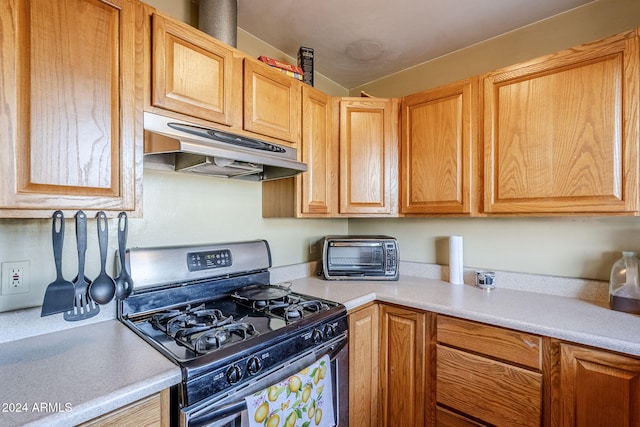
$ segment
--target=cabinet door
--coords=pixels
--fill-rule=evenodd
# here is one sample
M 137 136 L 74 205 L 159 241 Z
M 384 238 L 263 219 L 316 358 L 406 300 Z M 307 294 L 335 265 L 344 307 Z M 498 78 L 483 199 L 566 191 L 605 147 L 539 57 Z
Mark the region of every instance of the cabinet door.
M 297 144 L 300 140 L 301 112 L 301 82 L 266 65 L 247 58 L 244 61 L 244 129 L 250 131 Z
M 170 425 L 169 390 L 166 389 L 160 392 L 142 399 L 127 406 L 114 411 L 82 424 L 78 427 L 109 427 L 132 426 L 148 426 L 167 427 Z
M 397 130 L 395 126 L 397 120 L 397 101 L 389 99 L 343 98 L 340 102 L 340 121 L 339 154 L 340 158 L 339 214 L 363 214 L 386 215 L 397 214 Z
M 190 26 L 155 13 L 152 16 L 152 106 L 226 125 L 241 126 L 241 90 L 242 84 L 241 59 L 235 59 L 232 51 L 212 38 Z
M 0 216 L 31 217 L 49 217 L 53 209 L 116 210 L 135 211 L 142 184 L 142 164 L 141 93 L 137 84 L 141 79 L 141 70 L 136 70 L 136 44 L 142 41 L 142 26 L 135 16 L 141 5 L 128 0 L 75 0 L 59 1 L 37 0 L 5 0 L 0 5 L 0 73 L 3 83 L 0 87 L 0 124 L 3 141 L 0 148 L 0 168 L 4 176 L 0 183 Z
M 426 381 L 425 356 L 426 335 L 425 330 L 425 314 L 407 309 L 384 305 L 380 305 L 381 324 L 380 355 L 381 407 L 381 425 L 388 426 L 416 426 L 425 425 L 425 395 L 428 382 Z
M 456 214 L 472 212 L 472 204 L 478 197 L 478 190 L 474 186 L 476 182 L 477 154 L 477 78 L 451 84 L 403 98 L 402 102 L 401 180 L 401 212 L 408 214 Z
M 337 149 L 333 142 L 331 120 L 332 116 L 330 97 L 323 93 L 306 85 L 303 85 L 302 128 L 301 161 L 308 165 L 308 171 L 298 175 L 300 190 L 300 210 L 301 216 L 329 216 L 332 212 L 332 208 L 334 196 L 337 192 L 334 184 L 336 180 L 335 172 L 337 168 Z
M 572 427 L 603 426 L 640 426 L 640 363 L 639 359 L 568 344 L 560 344 L 560 392 L 562 426 Z
M 484 79 L 485 210 L 489 213 L 517 213 L 632 212 L 638 210 L 638 121 L 639 43 L 635 31 L 624 34 L 488 74 Z
M 349 383 L 349 425 L 353 427 L 369 427 L 377 425 L 378 413 L 378 384 L 379 355 L 378 336 L 379 332 L 378 305 L 374 304 L 349 314 L 349 368 L 350 372 Z
M 262 183 L 262 217 L 330 217 L 333 213 L 337 198 L 337 142 L 332 129 L 333 104 L 329 96 L 307 85 L 302 86 L 302 138 L 298 154 L 300 161 L 307 164 L 308 170 L 292 178 L 268 181 Z

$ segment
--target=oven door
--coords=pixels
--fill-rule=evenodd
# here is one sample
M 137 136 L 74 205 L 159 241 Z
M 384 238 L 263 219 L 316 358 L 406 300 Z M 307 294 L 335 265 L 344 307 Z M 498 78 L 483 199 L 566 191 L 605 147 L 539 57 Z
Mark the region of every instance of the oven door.
M 228 395 L 205 401 L 180 411 L 180 426 L 191 427 L 249 427 L 248 414 L 245 398 L 253 393 L 264 389 L 298 372 L 318 360 L 327 353 L 330 357 L 333 392 L 333 404 L 335 419 L 338 427 L 348 427 L 348 356 L 347 335 L 343 334 L 288 362 L 283 366 L 269 372 L 238 389 L 231 390 Z

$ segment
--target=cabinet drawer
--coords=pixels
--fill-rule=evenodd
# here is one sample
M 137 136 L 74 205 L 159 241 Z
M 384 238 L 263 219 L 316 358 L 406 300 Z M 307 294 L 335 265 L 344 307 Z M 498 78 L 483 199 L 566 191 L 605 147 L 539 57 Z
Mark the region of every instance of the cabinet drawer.
M 436 425 L 439 427 L 481 427 L 485 425 L 466 418 L 463 416 L 447 410 L 438 406 L 436 409 Z
M 442 316 L 437 316 L 437 338 L 438 342 L 446 344 L 499 359 L 540 370 L 542 366 L 541 354 L 542 338 L 538 336 L 498 327 L 490 326 L 484 324 Z
M 436 398 L 438 403 L 460 411 L 470 416 L 495 425 L 524 426 L 537 426 L 541 424 L 542 402 L 542 374 L 476 355 L 443 346 L 437 344 L 437 367 Z

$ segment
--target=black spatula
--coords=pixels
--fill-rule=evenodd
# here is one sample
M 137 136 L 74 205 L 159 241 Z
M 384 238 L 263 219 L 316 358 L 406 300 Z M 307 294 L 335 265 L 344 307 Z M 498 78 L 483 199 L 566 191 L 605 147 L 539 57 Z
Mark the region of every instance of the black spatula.
M 56 270 L 56 280 L 48 285 L 44 297 L 41 314 L 42 317 L 71 310 L 73 310 L 74 302 L 75 289 L 73 284 L 63 278 L 61 265 L 64 236 L 64 214 L 59 210 L 53 213 L 52 230 L 52 236 L 54 259 Z

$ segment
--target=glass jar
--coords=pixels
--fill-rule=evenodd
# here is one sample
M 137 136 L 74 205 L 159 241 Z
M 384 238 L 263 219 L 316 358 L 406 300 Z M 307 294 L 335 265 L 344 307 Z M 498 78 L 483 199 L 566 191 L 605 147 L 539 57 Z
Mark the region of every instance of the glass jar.
M 638 266 L 640 261 L 637 257 L 635 251 L 622 251 L 623 257 L 615 262 L 611 270 L 609 295 L 610 299 L 610 308 L 614 310 L 637 314 L 640 314 L 640 285 L 638 281 Z

